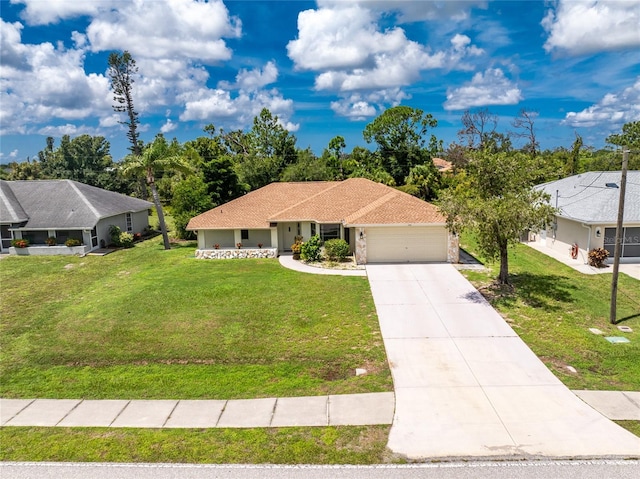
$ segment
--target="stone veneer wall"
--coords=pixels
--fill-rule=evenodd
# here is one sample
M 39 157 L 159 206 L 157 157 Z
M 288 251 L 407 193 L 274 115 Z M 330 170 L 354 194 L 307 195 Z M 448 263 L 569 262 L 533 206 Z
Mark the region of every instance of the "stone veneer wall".
M 228 249 L 206 249 L 204 250 L 198 249 L 195 253 L 196 258 L 201 259 L 236 259 L 259 258 L 277 258 L 277 248 L 270 248 L 254 249 L 250 248 L 236 249 Z
M 449 233 L 448 236 L 448 244 L 447 261 L 454 264 L 459 263 L 459 237 L 457 234 Z

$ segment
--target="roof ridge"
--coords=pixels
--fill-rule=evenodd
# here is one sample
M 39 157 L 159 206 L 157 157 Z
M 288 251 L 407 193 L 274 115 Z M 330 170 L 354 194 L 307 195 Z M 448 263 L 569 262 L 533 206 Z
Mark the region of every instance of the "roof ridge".
M 399 196 L 397 190 L 393 190 L 371 203 L 356 211 L 350 215 L 345 218 L 345 225 L 354 222 L 358 218 L 363 216 L 370 212 L 379 206 L 387 202 L 391 199 L 395 197 Z
M 90 210 L 97 218 L 101 218 L 101 216 L 97 209 L 96 209 L 93 205 L 84 195 L 77 186 L 72 180 L 66 179 L 65 181 L 69 184 L 74 191 L 78 194 L 80 198 Z
M 318 196 L 327 192 L 343 183 L 342 181 L 333 181 L 325 183 L 334 183 L 331 185 L 327 185 L 327 187 L 309 197 L 302 200 L 297 203 L 286 208 L 282 210 L 276 212 L 269 217 L 274 217 L 284 213 L 292 209 L 300 206 L 307 202 L 312 200 Z M 304 182 L 298 182 L 301 183 L 306 183 Z

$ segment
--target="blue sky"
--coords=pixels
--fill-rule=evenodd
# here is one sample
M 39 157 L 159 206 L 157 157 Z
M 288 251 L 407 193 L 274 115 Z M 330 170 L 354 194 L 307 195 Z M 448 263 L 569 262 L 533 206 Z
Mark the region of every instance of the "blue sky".
M 1 0 L 0 163 L 36 156 L 48 136 L 91 134 L 107 137 L 115 160 L 127 154 L 126 132 L 113 109 L 107 73 L 107 55 L 112 51 L 130 50 L 140 69 L 134 91 L 135 105 L 140 114 L 142 139 L 149 142 L 159 131 L 183 141 L 198 137 L 209 122 L 226 130 L 248 128 L 263 106 L 269 108 L 296 137 L 298 146 L 320 154 L 334 135 L 345 136 L 348 152 L 356 145 L 365 146 L 362 134 L 365 125 L 387 108 L 402 103 L 431 113 L 440 123 L 432 132 L 447 144 L 455 140 L 463 111 L 484 108 L 499 116 L 499 131 L 512 130 L 510 123 L 522 108 L 538 111 L 536 130 L 542 148 L 569 147 L 578 132 L 589 146 L 603 147 L 605 137 L 627 122 L 640 120 L 640 1 L 491 1 L 321 0 L 316 2 L 223 0 Z

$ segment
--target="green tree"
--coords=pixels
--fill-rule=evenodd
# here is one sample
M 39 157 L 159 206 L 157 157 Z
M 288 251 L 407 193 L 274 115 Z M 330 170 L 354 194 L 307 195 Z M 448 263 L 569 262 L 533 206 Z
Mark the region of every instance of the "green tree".
M 138 70 L 135 61 L 128 51 L 125 51 L 121 54 L 113 52 L 109 55 L 108 62 L 108 72 L 111 82 L 111 88 L 114 94 L 114 100 L 116 103 L 113 107 L 114 111 L 127 113 L 128 120 L 120 123 L 127 125 L 128 129 L 127 136 L 132 146 L 130 150 L 134 156 L 141 156 L 141 146 L 138 139 L 137 127 L 139 123 L 138 114 L 134 108 L 133 95 L 133 89 L 134 77 Z
M 575 133 L 576 137 L 572 145 L 571 151 L 567 154 L 567 163 L 566 161 L 564 172 L 566 176 L 571 176 L 575 175 L 579 172 L 580 164 L 579 166 L 580 154 L 583 147 L 583 139 L 579 134 Z
M 628 163 L 628 168 L 631 170 L 640 170 L 640 121 L 635 121 L 624 124 L 622 128 L 622 133 L 610 135 L 605 141 L 610 144 L 624 148 L 628 148 L 630 151 Z M 619 169 L 620 161 L 618 160 L 611 163 L 615 165 L 615 168 L 611 169 Z
M 378 146 L 383 168 L 392 176 L 396 184 L 401 184 L 408 175 L 411 168 L 416 165 L 426 163 L 436 151 L 428 151 L 425 136 L 429 128 L 437 127 L 437 120 L 430 114 L 426 114 L 421 110 L 401 105 L 388 109 L 366 126 L 363 132 L 363 137 L 367 143 L 375 142 Z M 432 134 L 429 143 L 432 149 L 438 148 L 440 144 Z
M 490 259 L 498 259 L 500 263 L 499 284 L 509 284 L 508 247 L 518 242 L 522 232 L 528 229 L 540 229 L 552 217 L 554 210 L 548 203 L 549 197 L 540 191 L 532 188 L 533 180 L 538 173 L 538 167 L 532 164 L 531 158 L 521 152 L 499 153 L 495 154 L 485 151 L 479 151 L 474 153 L 457 186 L 442 192 L 440 203 L 441 210 L 446 217 L 449 228 L 457 232 L 468 229 L 475 233 L 481 251 Z
M 8 164 L 9 170 L 6 180 L 33 180 L 44 179 L 41 169 L 41 165 L 39 161 L 35 160 L 31 161 L 28 157 L 24 162 L 12 162 Z
M 143 150 L 141 155 L 131 155 L 127 157 L 121 167 L 123 174 L 144 179 L 151 190 L 153 199 L 157 212 L 161 230 L 163 237 L 165 250 L 170 249 L 170 245 L 161 201 L 156 186 L 156 176 L 160 173 L 168 170 L 179 171 L 187 173 L 193 171 L 187 159 L 189 156 L 198 155 L 191 149 L 187 149 L 177 152 L 170 147 L 163 135 L 157 135 L 153 142 L 146 146 Z
M 324 157 L 317 158 L 310 148 L 303 150 L 298 150 L 296 162 L 287 166 L 281 176 L 281 181 L 293 182 L 294 181 L 327 181 L 333 179 L 333 174 Z
M 360 147 L 354 147 L 351 153 L 345 159 L 343 163 L 346 169 L 350 170 L 349 177 L 360 177 L 369 179 L 376 182 L 384 184 L 388 186 L 395 186 L 396 182 L 383 166 L 379 152 L 372 152 L 367 149 Z
M 416 196 L 426 201 L 433 199 L 436 197 L 441 185 L 441 181 L 440 174 L 432 161 L 430 161 L 424 164 L 414 166 L 410 171 L 405 184 L 416 188 Z
M 251 189 L 256 189 L 279 180 L 282 173 L 285 168 L 296 161 L 296 138 L 287 131 L 279 122 L 277 116 L 272 115 L 268 109 L 264 108 L 259 115 L 254 118 L 252 129 L 248 132 L 236 131 L 221 134 L 224 144 L 235 157 L 236 171 L 241 182 L 247 185 Z
M 635 121 L 624 124 L 622 128 L 622 133 L 609 135 L 606 139 L 607 143 L 621 147 L 625 147 L 634 150 L 640 150 L 640 121 Z
M 322 157 L 326 157 L 326 164 L 333 172 L 332 176 L 337 179 L 341 180 L 345 178 L 345 172 L 343 162 L 343 151 L 346 146 L 344 137 L 338 135 L 330 140 L 328 147 L 325 151 L 326 155 L 324 153 Z
M 195 216 L 212 208 L 214 205 L 208 191 L 207 185 L 204 180 L 200 175 L 192 175 L 177 183 L 174 188 L 172 201 L 171 205 L 177 236 L 183 239 L 192 239 L 195 237 L 193 232 L 187 231 L 186 227 L 190 219 Z

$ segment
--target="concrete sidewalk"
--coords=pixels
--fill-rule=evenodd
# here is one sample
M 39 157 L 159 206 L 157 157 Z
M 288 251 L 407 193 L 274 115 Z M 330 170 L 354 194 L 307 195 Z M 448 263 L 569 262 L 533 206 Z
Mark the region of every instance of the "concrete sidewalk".
M 69 399 L 63 400 L 41 399 L 0 399 L 0 425 L 7 426 L 148 428 L 244 428 L 267 427 L 391 425 L 394 412 L 394 392 L 285 398 L 275 398 L 236 400 L 81 400 Z
M 353 276 L 366 276 L 367 274 L 365 267 L 359 267 L 355 269 L 339 269 L 325 268 L 318 266 L 311 266 L 299 260 L 294 260 L 291 254 L 281 254 L 279 257 L 279 261 L 282 266 L 297 271 L 311 274 L 330 275 Z
M 580 257 L 573 259 L 568 252 L 564 254 L 543 245 L 537 242 L 522 243 L 534 249 L 549 256 L 583 274 L 595 274 L 612 273 L 612 258 L 607 259 L 607 267 L 601 268 L 596 268 L 586 263 L 586 259 Z M 631 258 L 625 258 L 619 265 L 619 272 L 624 273 L 636 279 L 640 280 L 640 260 Z
M 444 457 L 512 457 L 516 456 L 555 457 L 640 456 L 640 439 L 597 412 L 564 386 L 533 353 L 502 318 L 451 264 L 410 264 L 406 265 L 368 265 L 367 270 L 396 391 L 396 410 L 388 444 L 391 450 L 413 459 Z
M 184 428 L 224 428 L 360 425 L 387 425 L 393 422 L 395 399 L 393 392 L 345 395 L 238 400 L 134 400 L 0 399 L 0 426 L 91 427 Z M 640 420 L 640 392 L 600 391 L 572 391 L 584 402 L 608 418 L 614 420 Z

